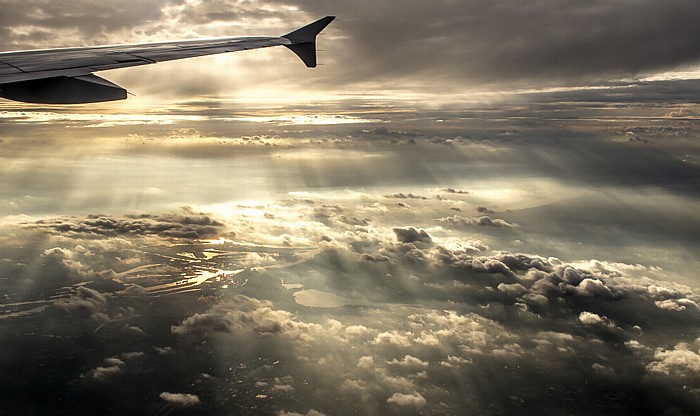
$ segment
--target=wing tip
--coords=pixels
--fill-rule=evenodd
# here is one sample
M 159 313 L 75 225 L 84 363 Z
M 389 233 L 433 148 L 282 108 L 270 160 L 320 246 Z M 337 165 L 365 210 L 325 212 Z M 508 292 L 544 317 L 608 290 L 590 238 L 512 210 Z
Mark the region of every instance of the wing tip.
M 333 16 L 326 16 L 283 36 L 281 36 L 293 42 L 289 45 L 284 45 L 297 55 L 304 63 L 309 68 L 314 68 L 317 66 L 316 45 L 316 36 L 329 25 L 337 17 Z
M 315 42 L 317 35 L 329 25 L 337 17 L 333 16 L 326 16 L 298 29 L 284 35 L 282 37 L 289 39 L 293 43 L 304 43 Z

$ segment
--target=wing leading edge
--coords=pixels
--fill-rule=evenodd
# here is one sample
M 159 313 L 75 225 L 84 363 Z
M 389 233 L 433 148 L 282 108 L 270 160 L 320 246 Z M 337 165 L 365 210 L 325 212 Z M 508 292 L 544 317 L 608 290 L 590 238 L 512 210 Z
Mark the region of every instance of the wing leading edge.
M 143 65 L 172 60 L 277 46 L 285 46 L 293 52 L 310 68 L 316 67 L 316 36 L 336 18 L 328 16 L 280 37 L 235 37 L 140 44 L 5 52 L 0 52 L 0 97 L 17 101 L 48 104 L 77 104 L 127 99 L 127 93 L 125 89 L 93 74 L 99 71 Z

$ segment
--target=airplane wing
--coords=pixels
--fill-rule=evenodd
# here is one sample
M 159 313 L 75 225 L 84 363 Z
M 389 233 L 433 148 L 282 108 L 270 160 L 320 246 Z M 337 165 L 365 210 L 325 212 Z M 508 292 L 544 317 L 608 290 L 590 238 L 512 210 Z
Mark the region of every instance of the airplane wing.
M 285 46 L 294 52 L 310 68 L 316 67 L 316 36 L 336 18 L 328 16 L 280 37 L 235 37 L 138 44 L 5 52 L 0 52 L 0 97 L 17 101 L 48 104 L 77 104 L 127 99 L 127 90 L 93 74 L 99 71 L 143 65 L 172 60 L 275 46 Z

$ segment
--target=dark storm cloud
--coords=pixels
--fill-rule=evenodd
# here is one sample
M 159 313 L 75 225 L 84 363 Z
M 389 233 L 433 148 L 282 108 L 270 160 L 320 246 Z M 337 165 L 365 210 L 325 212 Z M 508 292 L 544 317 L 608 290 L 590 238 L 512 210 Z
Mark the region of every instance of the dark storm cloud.
M 337 23 L 338 30 L 353 42 L 352 52 L 339 57 L 346 65 L 351 62 L 356 75 L 364 77 L 380 74 L 389 77 L 421 75 L 442 80 L 468 79 L 481 83 L 508 80 L 537 79 L 544 83 L 554 80 L 576 83 L 588 79 L 608 79 L 671 67 L 675 65 L 697 61 L 700 56 L 700 46 L 694 41 L 700 14 L 697 4 L 691 0 L 676 0 L 667 2 L 623 0 L 613 2 L 601 0 L 582 2 L 571 0 L 547 0 L 515 4 L 509 1 L 444 1 L 427 3 L 418 1 L 361 3 L 350 2 L 318 3 L 295 2 L 305 11 L 317 14 L 332 12 L 340 17 Z
M 86 218 L 64 217 L 46 220 L 40 220 L 27 226 L 72 236 L 84 235 L 105 236 L 116 236 L 120 235 L 135 236 L 158 235 L 156 236 L 194 239 L 218 236 L 224 229 L 224 224 L 205 214 L 195 212 L 186 207 L 184 214 L 164 214 L 160 215 L 144 214 L 127 215 L 123 217 L 115 217 L 104 215 L 90 215 Z
M 104 2 L 88 0 L 78 1 L 56 1 L 42 0 L 34 1 L 0 0 L 0 32 L 4 35 L 0 41 L 0 50 L 11 50 L 16 47 L 22 47 L 48 44 L 60 47 L 61 38 L 56 38 L 54 31 L 60 29 L 79 32 L 83 41 L 81 45 L 61 45 L 64 46 L 83 46 L 108 42 L 112 32 L 122 29 L 136 30 L 146 23 L 157 21 L 162 18 L 161 8 L 171 2 L 164 0 L 149 0 L 145 1 L 131 0 L 116 2 Z
M 399 244 L 389 239 L 380 239 L 368 246 L 353 245 L 351 251 L 358 252 L 359 256 L 339 249 L 334 255 L 320 255 L 316 260 L 320 265 L 329 262 L 351 263 L 355 261 L 368 262 L 371 266 L 362 266 L 364 272 L 343 284 L 344 290 L 364 292 L 364 288 L 372 288 L 372 293 L 399 299 L 408 292 L 425 290 L 424 303 L 434 295 L 439 297 L 450 291 L 460 290 L 459 298 L 466 303 L 476 302 L 484 304 L 525 305 L 533 311 L 545 315 L 575 312 L 576 316 L 584 311 L 597 314 L 618 322 L 626 322 L 627 328 L 634 326 L 635 316 L 634 309 L 643 307 L 648 317 L 637 322 L 654 326 L 656 319 L 669 312 L 688 312 L 687 318 L 695 319 L 700 311 L 697 307 L 698 297 L 690 288 L 673 283 L 666 285 L 637 277 L 650 271 L 644 267 L 594 261 L 577 265 L 557 259 L 519 253 L 500 252 L 486 254 L 487 247 L 479 241 L 453 241 L 445 244 L 431 240 L 433 245 L 419 244 L 421 228 L 394 228 Z M 413 278 L 384 278 L 388 273 L 395 277 L 410 273 Z M 573 309 L 561 311 L 562 300 Z M 377 283 L 388 290 L 377 291 Z M 439 291 L 432 294 L 428 287 Z M 358 230 L 358 238 L 364 238 Z
M 430 78 L 432 88 L 452 88 L 455 82 L 468 81 L 470 88 L 507 81 L 520 85 L 567 83 L 585 85 L 589 82 L 632 76 L 696 62 L 700 56 L 700 46 L 694 41 L 700 13 L 693 0 L 673 0 L 664 2 L 623 0 L 613 2 L 598 0 L 583 3 L 572 0 L 546 0 L 515 4 L 508 1 L 483 2 L 474 0 L 457 2 L 446 0 L 428 3 L 415 0 L 400 2 L 360 2 L 356 1 L 312 2 L 292 1 L 238 2 L 222 0 L 187 3 L 180 1 L 153 0 L 147 2 L 39 1 L 25 2 L 5 0 L 0 3 L 0 25 L 5 45 L 53 44 L 52 29 L 73 29 L 89 40 L 109 39 L 110 34 L 123 29 L 136 31 L 165 29 L 170 25 L 195 29 L 211 22 L 244 23 L 247 27 L 264 26 L 263 33 L 268 32 L 266 21 L 285 22 L 290 28 L 329 13 L 339 17 L 322 40 L 330 62 L 324 83 L 340 84 L 391 80 L 387 87 L 402 87 L 396 80 Z M 16 29 L 31 27 L 30 31 Z
M 402 243 L 431 243 L 432 239 L 430 235 L 423 229 L 417 229 L 413 227 L 408 227 L 406 228 L 393 228 L 393 231 L 396 236 L 397 240 Z
M 521 303 L 539 314 L 552 315 L 586 312 L 577 319 L 586 325 L 612 327 L 608 318 L 625 323 L 627 330 L 636 324 L 655 325 L 655 320 L 670 312 L 688 312 L 687 318 L 692 320 L 700 318 L 697 302 L 700 298 L 688 287 L 676 284 L 668 286 L 633 277 L 645 271 L 643 267 L 592 261 L 579 266 L 567 263 L 555 258 L 546 258 L 532 255 L 501 252 L 487 256 L 472 248 L 471 244 L 452 246 L 438 245 L 422 248 L 414 246 L 412 250 L 422 252 L 423 264 L 415 264 L 414 254 L 392 249 L 392 242 L 379 250 L 397 263 L 410 264 L 414 273 L 420 273 L 423 267 L 452 270 L 452 279 L 460 282 L 449 289 L 462 288 L 462 299 L 477 299 L 485 304 L 494 302 L 506 304 Z M 636 316 L 635 308 L 643 308 L 647 315 L 644 319 Z M 572 310 L 564 311 L 560 309 L 561 301 L 565 301 Z M 497 290 L 481 291 L 482 287 L 490 287 Z

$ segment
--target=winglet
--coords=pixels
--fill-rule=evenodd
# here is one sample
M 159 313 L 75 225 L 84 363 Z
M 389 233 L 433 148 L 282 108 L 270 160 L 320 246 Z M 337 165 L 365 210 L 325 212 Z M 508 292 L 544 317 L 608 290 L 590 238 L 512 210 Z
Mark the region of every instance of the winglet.
M 285 46 L 295 53 L 309 68 L 313 68 L 317 66 L 316 51 L 316 38 L 319 33 L 335 19 L 335 16 L 327 16 L 283 36 L 281 36 L 290 40 L 293 43 Z

